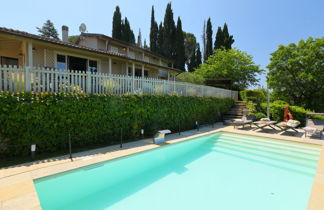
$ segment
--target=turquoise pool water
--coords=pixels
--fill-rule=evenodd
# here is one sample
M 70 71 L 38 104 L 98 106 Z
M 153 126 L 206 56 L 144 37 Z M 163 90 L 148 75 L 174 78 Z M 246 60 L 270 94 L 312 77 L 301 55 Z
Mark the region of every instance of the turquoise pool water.
M 142 210 L 213 210 L 217 209 L 224 210 L 306 210 L 321 147 L 316 146 L 228 133 L 219 133 L 198 138 L 180 143 L 170 145 L 138 154 L 89 166 L 59 174 L 34 180 L 36 189 L 43 209 L 81 209 Z

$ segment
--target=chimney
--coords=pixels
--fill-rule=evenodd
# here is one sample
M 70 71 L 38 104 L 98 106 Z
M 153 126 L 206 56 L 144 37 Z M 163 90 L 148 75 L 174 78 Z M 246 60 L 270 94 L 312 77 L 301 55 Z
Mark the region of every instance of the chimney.
M 67 42 L 68 42 L 68 27 L 64 25 L 62 27 L 62 41 Z

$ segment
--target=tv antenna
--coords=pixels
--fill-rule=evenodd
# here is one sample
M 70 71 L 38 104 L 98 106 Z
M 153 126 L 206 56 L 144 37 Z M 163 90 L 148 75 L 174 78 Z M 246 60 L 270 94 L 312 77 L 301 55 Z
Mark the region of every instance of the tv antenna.
M 79 31 L 82 33 L 86 32 L 86 25 L 84 23 L 80 23 L 82 24 L 79 26 Z

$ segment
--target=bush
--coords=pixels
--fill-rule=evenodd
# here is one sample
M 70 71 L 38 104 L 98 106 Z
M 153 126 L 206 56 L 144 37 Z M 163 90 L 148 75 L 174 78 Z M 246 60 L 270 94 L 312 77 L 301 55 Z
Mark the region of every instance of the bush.
M 204 84 L 204 82 L 205 80 L 203 76 L 190 72 L 185 72 L 183 73 L 182 73 L 178 75 L 177 75 L 176 79 L 177 81 L 190 83 L 197 84 Z
M 240 91 L 240 96 L 243 101 L 252 101 L 254 103 L 259 104 L 265 101 L 266 101 L 266 95 L 263 90 L 242 90 L 244 91 Z
M 201 124 L 213 122 L 220 119 L 222 113 L 227 112 L 234 103 L 232 99 L 209 97 L 197 97 L 169 95 L 118 95 L 65 93 L 20 93 L 0 92 L 0 148 L 2 148 L 2 155 L 9 155 L 17 156 L 30 153 L 27 147 L 12 147 L 16 145 L 36 143 L 38 153 L 59 151 L 67 149 L 67 137 L 69 132 L 73 135 L 72 147 L 80 147 L 98 144 L 108 144 L 117 143 L 120 138 L 120 130 L 123 128 L 124 139 L 134 139 L 140 135 L 140 129 L 144 128 L 146 134 L 152 134 L 159 129 L 169 129 L 176 132 L 180 123 L 182 129 L 190 129 L 194 128 L 196 119 Z
M 284 107 L 288 105 L 286 102 L 282 101 L 275 101 L 275 102 L 270 104 L 270 113 L 271 119 L 272 119 L 279 122 L 282 121 L 283 121 L 284 115 Z M 293 119 L 297 120 L 301 122 L 301 126 L 305 126 L 306 120 L 306 113 L 312 113 L 313 111 L 305 109 L 301 107 L 295 106 L 289 106 L 289 110 L 293 117 Z M 264 111 L 264 113 L 266 113 L 267 105 L 267 103 L 262 103 L 261 106 Z M 323 119 L 324 119 L 324 117 L 322 116 L 312 116 L 312 118 Z

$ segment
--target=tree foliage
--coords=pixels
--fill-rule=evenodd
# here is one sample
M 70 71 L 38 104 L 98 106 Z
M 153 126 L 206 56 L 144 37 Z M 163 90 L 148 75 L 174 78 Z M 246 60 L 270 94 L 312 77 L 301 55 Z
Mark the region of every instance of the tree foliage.
M 176 32 L 175 22 L 174 21 L 172 7 L 171 3 L 168 3 L 166 9 L 163 25 L 163 41 L 162 45 L 163 55 L 172 59 L 176 58 L 175 57 L 175 50 Z
M 175 67 L 179 69 L 184 71 L 185 69 L 185 60 L 186 62 L 185 53 L 184 38 L 184 34 L 182 28 L 182 23 L 180 18 L 179 16 L 177 21 L 176 36 L 176 40 L 175 47 L 176 45 L 175 51 L 176 49 L 175 56 Z
M 206 61 L 207 60 L 209 56 L 213 54 L 213 50 L 212 43 L 213 43 L 212 38 L 213 31 L 212 30 L 212 25 L 210 17 L 207 21 L 206 36 L 206 52 L 204 60 Z
M 292 43 L 287 46 L 280 45 L 276 51 L 271 54 L 270 64 L 266 67 L 269 69 L 268 78 L 268 86 L 273 89 L 273 96 L 277 99 L 284 100 L 290 103 L 290 104 L 300 106 L 318 111 L 324 111 L 324 43 L 324 37 L 315 39 L 311 37 L 306 40 L 302 40 L 297 44 Z
M 47 20 L 43 25 L 41 28 L 37 27 L 36 27 L 41 36 L 48 38 L 50 38 L 59 39 L 57 30 L 55 28 L 53 23 L 49 20 Z
M 184 82 L 196 84 L 202 84 L 200 85 L 204 84 L 205 79 L 204 78 L 204 77 L 198 74 L 197 74 L 190 72 L 185 72 L 183 73 L 182 73 L 178 75 L 177 74 L 176 80 L 180 82 Z
M 122 19 L 122 17 L 119 6 L 116 6 L 116 8 L 113 17 L 113 18 L 112 37 L 116 39 L 120 40 L 133 44 L 135 44 L 135 36 L 133 30 L 131 30 L 130 24 L 126 16 L 125 19 Z
M 216 35 L 216 37 L 214 45 L 214 49 L 220 49 L 222 48 L 227 49 L 231 49 L 233 44 L 235 40 L 233 39 L 233 35 L 229 35 L 227 24 L 225 23 L 222 30 L 221 26 L 220 28 L 219 26 Z
M 185 55 L 186 60 L 187 68 L 190 62 L 190 60 L 192 56 L 195 52 L 196 44 L 196 38 L 194 34 L 190 33 L 188 33 L 184 32 L 184 39 Z
M 120 10 L 119 6 L 116 6 L 116 8 L 113 15 L 112 32 L 112 37 L 119 40 L 122 40 L 122 19 Z
M 252 85 L 257 84 L 257 77 L 256 79 L 257 74 L 261 73 L 262 71 L 253 61 L 253 57 L 245 52 L 243 52 L 237 49 L 232 49 L 226 50 L 218 49 L 213 55 L 209 56 L 208 60 L 203 64 L 198 67 L 195 72 L 201 75 L 206 79 L 221 79 L 225 78 L 228 79 L 232 79 L 233 83 L 233 88 L 240 90 L 244 89 Z
M 155 21 L 154 8 L 152 5 L 151 19 L 150 36 L 150 50 L 153 52 L 158 52 L 158 36 L 159 30 L 157 22 Z

